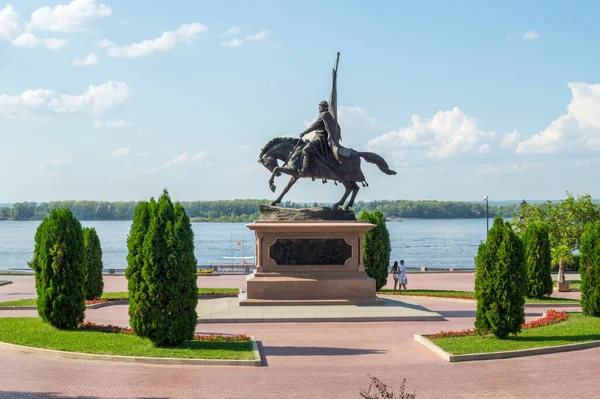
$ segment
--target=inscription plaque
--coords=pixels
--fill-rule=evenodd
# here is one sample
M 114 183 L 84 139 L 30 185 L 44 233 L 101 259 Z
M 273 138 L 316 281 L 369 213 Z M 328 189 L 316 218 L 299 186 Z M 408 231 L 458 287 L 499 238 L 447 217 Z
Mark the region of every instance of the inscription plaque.
M 342 238 L 328 238 L 324 239 L 306 238 L 297 238 L 293 239 L 278 239 L 270 248 L 269 254 L 278 266 L 301 266 L 316 265 L 339 266 L 344 266 L 346 261 L 352 256 L 352 247 Z

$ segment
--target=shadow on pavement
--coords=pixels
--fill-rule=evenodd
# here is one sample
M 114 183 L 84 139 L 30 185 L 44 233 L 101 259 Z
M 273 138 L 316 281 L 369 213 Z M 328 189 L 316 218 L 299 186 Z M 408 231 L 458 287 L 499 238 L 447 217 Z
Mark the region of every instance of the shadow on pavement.
M 0 399 L 66 399 L 102 399 L 102 397 L 96 396 L 65 396 L 61 394 L 52 392 L 26 392 L 4 391 L 0 391 Z M 140 396 L 135 399 L 169 399 L 166 397 L 156 397 Z
M 382 350 L 360 349 L 343 348 L 321 347 L 306 347 L 284 346 L 263 346 L 263 351 L 261 351 L 266 356 L 349 356 L 375 354 L 383 354 L 387 352 Z
M 436 310 L 436 313 L 440 314 L 445 318 L 476 318 L 476 310 L 460 310 L 452 311 Z M 527 317 L 542 317 L 543 311 L 541 310 L 537 312 L 526 312 L 525 315 Z

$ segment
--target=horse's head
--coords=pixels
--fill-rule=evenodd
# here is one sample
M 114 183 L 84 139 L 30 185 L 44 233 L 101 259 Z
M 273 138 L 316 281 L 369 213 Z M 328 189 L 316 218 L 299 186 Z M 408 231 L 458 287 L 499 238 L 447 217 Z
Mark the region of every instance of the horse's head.
M 258 160 L 262 165 L 272 172 L 274 168 L 278 166 L 278 161 L 286 162 L 295 148 L 297 148 L 302 140 L 298 138 L 286 137 L 277 137 L 266 143 L 261 150 Z

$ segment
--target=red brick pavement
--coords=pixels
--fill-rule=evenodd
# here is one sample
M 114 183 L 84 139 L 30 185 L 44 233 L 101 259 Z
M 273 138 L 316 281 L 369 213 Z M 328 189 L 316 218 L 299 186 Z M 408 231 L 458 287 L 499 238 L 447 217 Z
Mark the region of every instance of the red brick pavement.
M 413 334 L 472 327 L 475 304 L 424 298 L 410 299 L 443 315 L 448 319 L 442 322 L 370 323 L 307 323 L 198 325 L 198 332 L 244 333 L 257 336 L 268 366 L 263 368 L 182 366 L 161 366 L 55 359 L 0 351 L 0 398 L 98 397 L 103 398 L 305 398 L 325 397 L 340 398 L 358 398 L 359 387 L 368 387 L 367 372 L 375 375 L 394 385 L 399 385 L 403 378 L 407 378 L 407 388 L 421 398 L 596 398 L 600 389 L 600 383 L 595 371 L 600 367 L 600 349 L 506 360 L 449 364 L 413 340 Z M 87 320 L 124 325 L 128 322 L 127 306 L 116 306 L 87 311 Z M 468 275 L 456 274 L 455 285 L 446 282 L 451 289 L 460 289 L 470 283 Z M 412 275 L 412 289 L 427 282 L 425 275 Z M 539 317 L 543 309 L 528 309 L 528 319 Z M 444 275 L 438 275 L 432 280 L 441 281 Z

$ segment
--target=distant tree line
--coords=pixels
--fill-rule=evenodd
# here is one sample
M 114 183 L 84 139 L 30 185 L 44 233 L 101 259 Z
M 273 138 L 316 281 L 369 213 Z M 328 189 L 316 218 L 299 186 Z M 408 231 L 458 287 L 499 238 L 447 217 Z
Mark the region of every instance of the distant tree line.
M 16 203 L 11 207 L 0 208 L 0 220 L 13 220 L 18 221 L 41 220 L 53 210 L 68 207 L 78 220 L 132 220 L 137 202 L 75 201 L 54 201 L 41 203 L 29 202 L 22 202 Z M 364 210 L 372 212 L 378 210 L 382 212 L 386 219 L 413 218 L 426 219 L 481 218 L 486 217 L 485 203 L 423 200 L 424 201 L 394 200 L 382 200 L 380 201 L 356 202 L 354 209 L 357 214 Z M 234 200 L 200 201 L 180 202 L 193 222 L 249 222 L 259 218 L 259 205 L 268 205 L 269 199 L 238 199 Z M 505 218 L 518 215 L 521 208 L 517 203 L 498 206 L 489 205 L 489 218 L 499 215 Z M 287 201 L 280 206 L 292 208 L 298 208 L 310 206 L 325 206 L 329 204 L 317 203 L 294 203 Z

